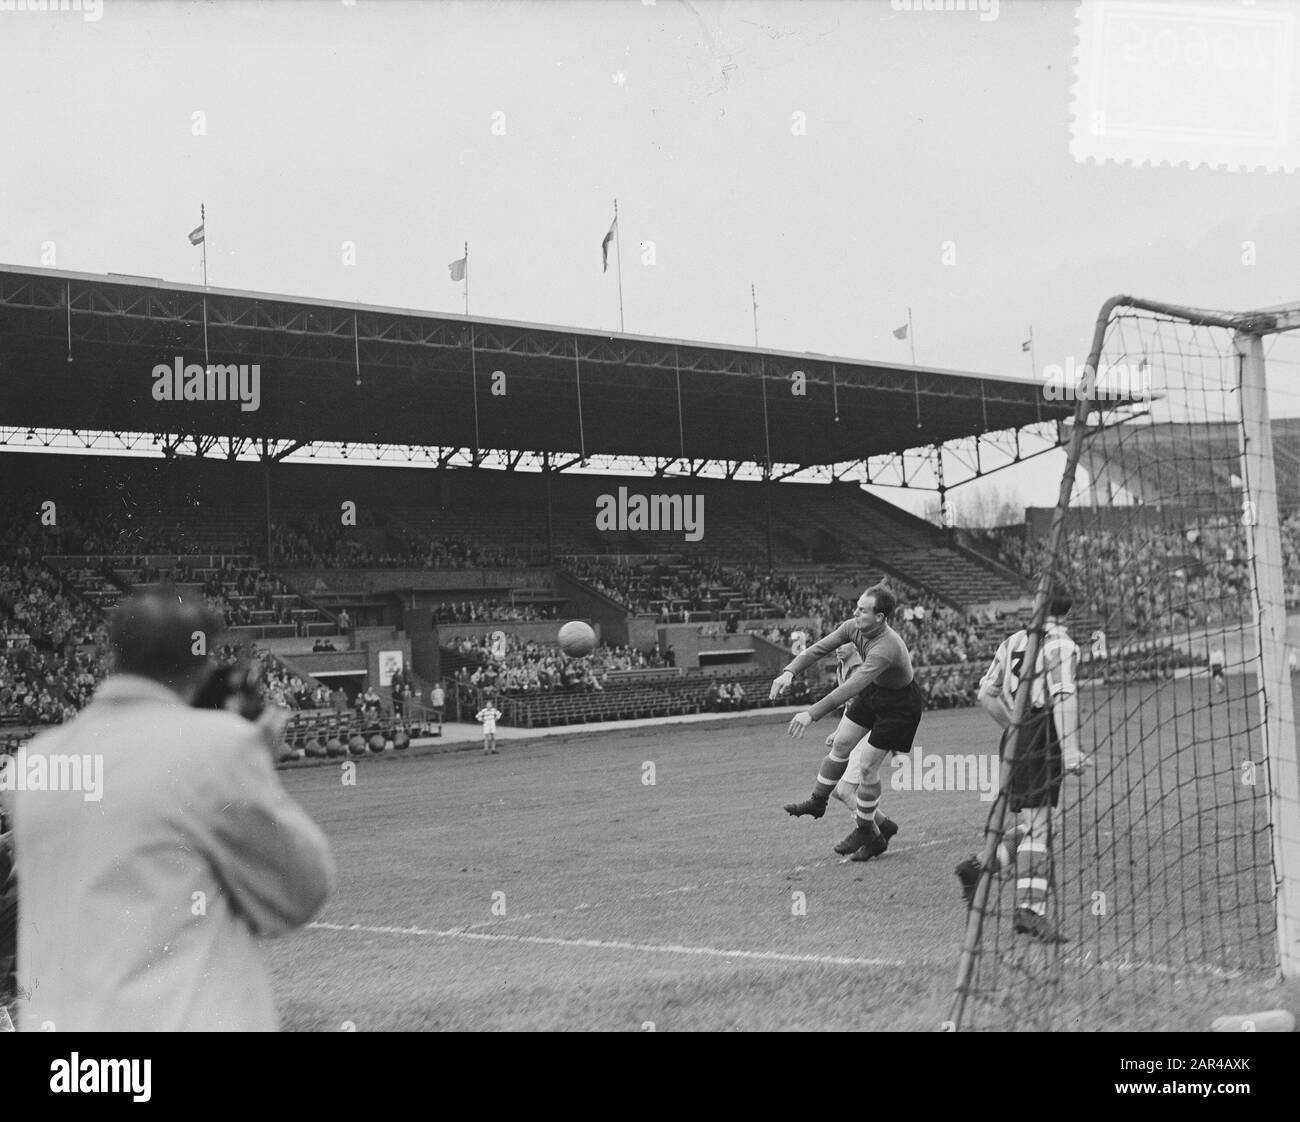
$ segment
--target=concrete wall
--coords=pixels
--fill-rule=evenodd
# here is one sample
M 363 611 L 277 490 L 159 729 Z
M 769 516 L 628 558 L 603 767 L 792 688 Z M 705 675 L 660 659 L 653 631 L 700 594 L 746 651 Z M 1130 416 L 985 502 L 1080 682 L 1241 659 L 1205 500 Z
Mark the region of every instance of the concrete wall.
M 367 640 L 362 644 L 366 659 L 368 677 L 367 684 L 374 687 L 381 697 L 388 700 L 391 696 L 391 688 L 381 685 L 381 655 L 391 652 L 400 652 L 404 672 L 411 667 L 411 644 L 404 638 L 390 638 Z
M 658 628 L 658 641 L 663 649 L 672 646 L 674 653 L 674 666 L 689 670 L 700 669 L 700 651 L 753 651 L 755 647 L 754 637 L 742 632 L 707 636 L 702 633 L 706 627 L 718 627 L 718 624 L 660 624 Z M 731 663 L 732 668 L 738 663 Z
M 525 641 L 532 640 L 537 642 L 555 644 L 558 632 L 565 621 L 550 620 L 548 621 L 496 623 L 453 623 L 439 624 L 432 628 L 440 645 L 449 645 L 454 637 L 485 638 L 498 629 Z M 602 626 L 598 620 L 586 619 L 596 632 L 598 641 L 608 641 L 603 637 Z
M 641 642 L 632 641 L 631 634 L 642 634 L 642 629 L 628 626 L 640 621 L 628 621 L 626 610 L 610 598 L 589 588 L 563 572 L 555 572 L 555 584 L 557 595 L 568 600 L 567 612 L 572 613 L 569 618 L 584 619 L 592 625 L 604 642 L 622 645 L 653 645 L 653 621 L 648 621 L 650 638 Z M 510 625 L 504 629 L 512 631 L 516 629 L 516 625 Z
M 426 681 L 438 681 L 441 677 L 438 633 L 432 622 L 432 612 L 426 607 L 407 607 L 403 614 L 403 631 L 409 641 L 413 670 Z
M 332 598 L 412 591 L 442 591 L 471 593 L 495 590 L 526 589 L 551 590 L 554 585 L 554 570 L 549 568 L 520 568 L 516 569 L 475 569 L 453 570 L 397 569 L 289 569 L 282 574 L 294 587 L 307 596 L 315 594 Z

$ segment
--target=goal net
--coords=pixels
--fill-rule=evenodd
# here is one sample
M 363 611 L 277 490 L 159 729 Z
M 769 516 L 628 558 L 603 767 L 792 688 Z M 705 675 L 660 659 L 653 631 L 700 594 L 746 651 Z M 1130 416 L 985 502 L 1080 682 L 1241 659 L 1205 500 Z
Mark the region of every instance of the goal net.
M 1087 360 L 1044 371 L 1046 395 L 1075 400 L 1074 421 L 1065 429 L 1067 462 L 1050 528 L 1026 541 L 1026 560 L 1039 585 L 1003 755 L 1002 788 L 989 817 L 967 923 L 950 1029 L 1205 1028 L 1216 1001 L 1300 967 L 1300 923 L 1296 896 L 1300 867 L 1300 781 L 1297 776 L 1284 604 L 1300 580 L 1283 566 L 1299 535 L 1300 440 L 1272 430 L 1265 379 L 1271 346 L 1289 341 L 1294 313 L 1210 314 L 1121 297 L 1104 306 Z M 1061 627 L 1077 645 L 1077 746 L 1088 759 L 1080 773 L 1063 775 L 1055 811 L 1044 718 L 1069 739 L 1069 673 L 1061 668 Z M 1048 620 L 1048 590 L 1066 591 L 1074 605 L 1058 625 Z

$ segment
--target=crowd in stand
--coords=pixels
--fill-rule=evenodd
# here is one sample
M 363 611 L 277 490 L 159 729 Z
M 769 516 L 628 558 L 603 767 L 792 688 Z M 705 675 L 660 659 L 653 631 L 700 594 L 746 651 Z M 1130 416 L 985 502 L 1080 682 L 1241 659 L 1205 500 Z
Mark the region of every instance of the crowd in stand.
M 843 599 L 834 591 L 837 582 L 784 573 L 772 574 L 752 568 L 726 565 L 718 561 L 696 560 L 687 565 L 668 566 L 654 561 L 633 565 L 607 558 L 581 558 L 567 562 L 566 567 L 573 575 L 638 615 L 654 615 L 665 622 L 681 620 L 683 613 L 711 613 L 738 618 L 751 612 L 774 618 L 813 617 L 830 627 L 843 618 Z
M 615 671 L 662 668 L 667 664 L 657 649 L 647 653 L 634 648 L 616 645 L 601 645 L 587 658 L 571 659 L 564 655 L 557 646 L 506 634 L 504 644 L 494 647 L 489 640 L 455 636 L 449 648 L 466 661 L 454 678 L 463 700 L 468 704 L 476 703 L 477 691 L 492 691 L 505 696 L 557 690 L 602 690 L 607 686 L 609 673 Z
M 434 612 L 434 623 L 523 622 L 556 619 L 557 608 L 554 604 L 518 603 L 509 603 L 497 600 L 469 600 L 439 605 Z
M 298 598 L 284 599 L 293 594 L 284 582 L 261 568 L 255 569 L 237 566 L 233 560 L 228 560 L 222 569 L 198 575 L 182 561 L 171 571 L 170 580 L 176 584 L 200 584 L 205 604 L 221 615 L 227 627 L 246 626 L 255 623 L 253 612 L 271 612 L 274 624 L 289 624 L 295 622 L 292 612 Z
M 106 671 L 105 659 L 99 653 L 68 650 L 64 653 L 55 653 L 27 646 L 0 652 L 0 721 L 32 726 L 61 724 L 71 719 L 89 700 Z
M 699 611 L 715 599 L 715 589 L 728 585 L 723 566 L 717 562 L 697 561 L 686 569 L 669 567 L 655 562 L 632 565 L 606 558 L 577 558 L 565 564 L 567 571 L 635 614 L 666 617 L 674 611 L 664 604 L 684 605 L 682 610 Z
M 37 499 L 0 505 L 0 595 L 0 720 L 43 726 L 65 721 L 85 703 L 104 673 L 102 616 L 41 561 L 47 553 L 174 552 L 175 544 L 64 511 L 55 527 L 40 524 Z M 1097 614 L 1106 630 L 1152 635 L 1247 617 L 1250 575 L 1241 520 L 1226 516 L 1190 527 L 1137 526 L 1123 530 L 1075 530 L 1058 566 L 1075 595 L 1077 614 Z M 814 640 L 854 614 L 854 600 L 840 591 L 865 587 L 874 577 L 815 578 L 796 574 L 775 574 L 709 561 L 677 566 L 633 565 L 606 558 L 573 561 L 570 572 L 634 612 L 658 615 L 695 611 L 712 613 L 706 627 L 728 632 L 754 605 L 781 622 L 752 630 L 787 649 Z M 568 659 L 553 645 L 508 635 L 504 649 L 493 649 L 489 639 L 453 639 L 452 647 L 467 663 L 455 676 L 467 704 L 483 690 L 513 696 L 537 691 L 606 689 L 612 672 L 671 666 L 664 652 L 602 645 L 588 659 Z M 890 581 L 901 603 L 892 624 L 905 640 L 933 708 L 973 704 L 977 682 L 1005 631 L 901 582 Z M 274 531 L 282 563 L 309 566 L 365 565 L 455 569 L 521 564 L 520 557 L 455 538 L 419 540 L 409 533 L 371 526 L 368 541 L 385 539 L 398 545 L 377 550 L 347 539 L 334 520 L 318 516 Z M 137 580 L 194 583 L 230 627 L 254 623 L 252 612 L 272 612 L 279 622 L 291 622 L 295 600 L 284 583 L 269 572 L 228 562 L 221 571 L 192 572 L 183 562 L 168 573 L 139 569 Z M 297 710 L 351 708 L 342 692 L 310 683 L 263 653 L 265 694 L 273 703 Z M 442 605 L 435 613 L 438 623 L 518 622 L 555 617 L 554 605 L 512 604 L 479 597 Z M 1004 534 L 987 542 L 1002 563 L 1033 578 L 1044 562 L 1043 543 Z M 1297 512 L 1282 523 L 1288 601 L 1300 603 L 1300 517 Z M 714 682 L 709 708 L 743 707 L 747 700 L 740 683 Z M 379 696 L 362 693 L 354 703 L 360 715 L 370 716 Z M 409 684 L 395 681 L 396 705 L 402 707 Z
M 917 682 L 926 693 L 928 707 L 932 709 L 943 709 L 970 706 L 976 704 L 979 682 L 988 667 L 984 662 L 945 667 L 941 666 L 920 668 L 917 672 Z
M 763 602 L 776 610 L 776 614 L 783 618 L 809 617 L 820 632 L 828 631 L 852 613 L 852 602 L 846 600 L 835 592 L 836 582 L 781 573 L 768 574 L 752 570 L 729 570 L 729 577 L 741 588 L 748 600 Z M 847 578 L 848 582 L 856 585 L 863 582 Z
M 1144 635 L 1241 620 L 1249 616 L 1250 577 L 1244 532 L 1239 518 L 1224 515 L 1189 527 L 1134 524 L 1121 530 L 1086 528 L 1069 531 L 1068 548 L 1056 562 L 1057 571 L 1075 595 L 1077 613 L 1090 612 L 1100 617 L 1108 631 Z M 1046 561 L 1046 540 L 1008 537 L 999 542 L 998 560 L 1034 579 Z M 1291 515 L 1282 525 L 1288 596 L 1300 591 L 1300 515 Z
M 711 681 L 705 696 L 705 708 L 712 712 L 720 712 L 742 710 L 747 707 L 747 695 L 740 682 L 729 683 L 725 682 L 719 683 L 716 679 Z
M 998 640 L 982 634 L 980 626 L 984 621 L 977 615 L 960 612 L 933 596 L 890 581 L 890 586 L 899 598 L 900 606 L 891 624 L 907 644 L 915 667 L 973 662 L 987 663 L 995 652 Z M 772 626 L 751 628 L 750 632 L 788 649 L 812 643 L 853 615 L 856 601 L 835 594 L 826 587 L 816 592 L 815 607 L 809 626 Z
M 859 589 L 866 586 L 863 578 L 840 577 L 835 580 L 725 566 L 716 562 L 696 562 L 686 569 L 652 565 L 633 566 L 605 559 L 582 559 L 571 564 L 570 570 L 587 584 L 636 612 L 676 616 L 663 605 L 666 600 L 694 612 L 714 608 L 733 629 L 743 610 L 760 604 L 764 615 L 782 618 L 807 618 L 814 640 L 854 614 L 854 601 L 836 591 L 847 584 Z M 955 610 L 937 598 L 897 582 L 890 582 L 902 604 L 893 624 L 908 644 L 916 665 L 986 659 L 997 649 L 979 638 L 978 619 Z M 766 628 L 754 630 L 774 642 L 788 646 L 793 628 Z M 729 600 L 718 610 L 719 599 Z M 718 590 L 729 590 L 722 598 Z
M 263 694 L 266 699 L 277 706 L 294 710 L 311 709 L 326 709 L 334 706 L 335 700 L 330 690 L 319 682 L 315 687 L 298 675 L 290 672 L 267 651 L 261 650 L 257 655 L 262 664 L 262 675 Z
M 0 635 L 5 645 L 21 645 L 31 641 L 57 650 L 99 641 L 103 636 L 102 622 L 97 611 L 65 593 L 56 574 L 37 563 L 20 559 L 17 564 L 0 564 Z
M 319 514 L 298 519 L 293 525 L 273 524 L 272 539 L 276 564 L 304 568 L 402 568 L 448 570 L 513 567 L 529 563 L 522 555 L 512 550 L 485 547 L 463 538 L 451 536 L 423 538 L 400 526 L 379 527 L 368 511 L 358 513 L 358 528 L 367 532 L 351 537 L 339 524 L 337 516 Z

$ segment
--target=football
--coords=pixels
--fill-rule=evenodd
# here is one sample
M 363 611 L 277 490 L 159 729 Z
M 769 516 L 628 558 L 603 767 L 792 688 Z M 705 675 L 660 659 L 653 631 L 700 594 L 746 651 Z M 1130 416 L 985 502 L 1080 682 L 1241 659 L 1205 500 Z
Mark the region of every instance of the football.
M 589 655 L 595 648 L 597 642 L 595 632 L 587 623 L 579 621 L 571 621 L 562 626 L 558 635 L 559 646 L 568 657 L 577 658 Z

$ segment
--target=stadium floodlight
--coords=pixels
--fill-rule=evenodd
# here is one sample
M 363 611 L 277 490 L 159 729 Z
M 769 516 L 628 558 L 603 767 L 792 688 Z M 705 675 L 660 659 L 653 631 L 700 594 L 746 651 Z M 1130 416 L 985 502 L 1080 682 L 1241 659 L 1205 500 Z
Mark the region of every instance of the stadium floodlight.
M 1240 978 L 1300 977 L 1300 787 L 1286 630 L 1286 588 L 1279 507 L 1300 508 L 1300 465 L 1275 457 L 1266 370 L 1282 363 L 1284 334 L 1300 328 L 1300 304 L 1234 315 L 1120 296 L 1102 305 L 1085 369 L 1094 373 L 1142 359 L 1150 381 L 1140 415 L 1097 395 L 1079 394 L 1050 533 L 1037 545 L 1038 589 L 1004 754 L 1002 788 L 989 815 L 948 1028 L 1204 1028 L 1203 1023 L 1169 1023 L 1170 1009 L 1202 1009 L 1218 989 Z M 1048 683 L 1042 651 L 1050 589 L 1072 593 L 1068 630 L 1082 651 L 1078 681 L 1078 739 L 1092 766 L 1063 780 L 1059 806 L 1018 863 L 1015 849 L 1036 828 L 1019 823 L 1007 806 L 1021 738 Z M 1033 860 L 1041 878 L 1045 842 L 1048 893 L 1046 939 L 1021 922 L 1025 870 Z M 1279 502 L 1279 467 L 1287 472 Z

